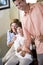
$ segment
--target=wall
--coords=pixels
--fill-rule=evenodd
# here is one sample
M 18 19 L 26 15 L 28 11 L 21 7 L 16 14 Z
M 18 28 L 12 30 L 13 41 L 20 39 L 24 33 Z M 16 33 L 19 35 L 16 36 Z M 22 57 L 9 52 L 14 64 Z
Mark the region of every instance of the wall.
M 11 20 L 15 19 L 15 18 L 19 19 L 19 10 L 17 9 L 12 1 L 12 0 L 11 1 L 11 5 L 10 12 L 10 16 Z

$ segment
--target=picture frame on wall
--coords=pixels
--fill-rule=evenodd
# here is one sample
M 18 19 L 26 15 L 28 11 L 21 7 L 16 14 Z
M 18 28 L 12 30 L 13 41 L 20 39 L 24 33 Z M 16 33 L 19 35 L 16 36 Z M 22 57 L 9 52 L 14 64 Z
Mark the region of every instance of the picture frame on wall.
M 10 8 L 10 0 L 0 0 L 0 10 L 6 9 Z

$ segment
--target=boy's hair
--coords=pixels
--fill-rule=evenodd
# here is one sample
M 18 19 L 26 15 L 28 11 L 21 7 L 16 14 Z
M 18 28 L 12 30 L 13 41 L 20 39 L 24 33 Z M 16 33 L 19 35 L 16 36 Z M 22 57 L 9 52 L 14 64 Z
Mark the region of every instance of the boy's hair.
M 14 19 L 13 22 L 10 23 L 10 27 L 12 24 L 12 23 L 16 23 L 18 27 L 19 26 L 22 27 L 21 23 L 19 19 Z
M 13 2 L 17 0 L 12 0 Z

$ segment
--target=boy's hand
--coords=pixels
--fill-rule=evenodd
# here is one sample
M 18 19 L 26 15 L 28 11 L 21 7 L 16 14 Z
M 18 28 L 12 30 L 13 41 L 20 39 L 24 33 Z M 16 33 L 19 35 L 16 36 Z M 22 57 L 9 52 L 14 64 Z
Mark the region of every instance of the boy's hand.
M 25 56 L 26 52 L 24 51 L 22 51 L 20 55 L 23 57 Z
M 21 47 L 18 47 L 17 50 L 17 52 L 20 52 L 21 51 Z

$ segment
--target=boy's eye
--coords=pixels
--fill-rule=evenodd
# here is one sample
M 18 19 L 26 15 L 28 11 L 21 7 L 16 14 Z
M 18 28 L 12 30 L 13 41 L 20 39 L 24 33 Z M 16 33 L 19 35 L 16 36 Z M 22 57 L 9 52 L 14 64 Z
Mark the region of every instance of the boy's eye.
M 19 3 L 20 5 L 20 2 Z

